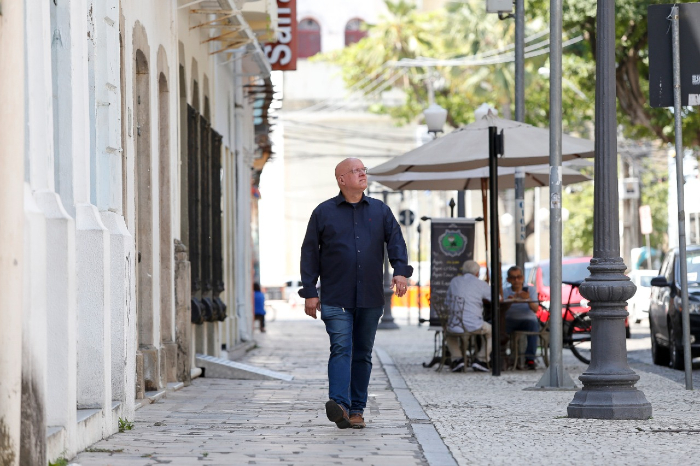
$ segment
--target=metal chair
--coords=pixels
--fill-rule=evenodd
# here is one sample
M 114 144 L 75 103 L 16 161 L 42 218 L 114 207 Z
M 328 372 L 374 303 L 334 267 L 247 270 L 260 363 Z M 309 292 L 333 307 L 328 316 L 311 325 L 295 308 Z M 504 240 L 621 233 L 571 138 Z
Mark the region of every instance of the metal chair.
M 534 358 L 541 356 L 546 368 L 549 364 L 548 354 L 549 340 L 549 322 L 549 318 L 538 332 L 532 331 L 515 331 L 511 334 L 510 341 L 510 345 L 512 360 L 513 358 L 512 370 L 516 369 L 522 357 L 530 356 Z M 526 353 L 520 354 L 520 343 L 522 339 L 533 335 L 538 337 L 538 346 L 540 349 L 540 355 L 537 354 L 537 348 L 535 351 L 536 354 L 532 355 Z
M 475 355 L 477 347 L 473 337 L 482 337 L 482 345 L 486 346 L 486 337 L 483 333 L 477 332 L 469 332 L 465 330 L 462 332 L 453 332 L 448 329 L 453 328 L 460 328 L 465 329 L 462 319 L 465 303 L 463 298 L 449 296 L 445 298 L 440 297 L 431 302 L 440 320 L 443 335 L 442 342 L 442 352 L 440 364 L 436 371 L 441 371 L 447 358 L 447 339 L 452 337 L 460 339 L 461 356 L 465 363 L 470 365 L 475 359 Z M 451 356 L 455 358 L 456 354 Z

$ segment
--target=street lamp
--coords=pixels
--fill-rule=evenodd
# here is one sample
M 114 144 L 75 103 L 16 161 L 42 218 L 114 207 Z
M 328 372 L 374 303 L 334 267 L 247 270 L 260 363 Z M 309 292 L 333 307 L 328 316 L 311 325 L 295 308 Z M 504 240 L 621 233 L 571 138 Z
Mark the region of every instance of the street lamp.
M 474 114 L 477 121 L 482 119 L 490 113 L 494 116 L 498 116 L 498 110 L 483 102 L 478 108 L 474 110 Z
M 614 1 L 598 1 L 597 5 L 596 82 L 595 123 L 595 160 L 594 251 L 589 268 L 591 274 L 580 287 L 581 296 L 589 300 L 591 308 L 589 314 L 592 323 L 591 340 L 591 364 L 579 378 L 583 384 L 583 389 L 577 392 L 566 410 L 570 418 L 648 420 L 652 414 L 652 407 L 642 392 L 634 387 L 640 377 L 628 366 L 624 322 L 628 314 L 625 309 L 626 303 L 635 293 L 635 285 L 624 274 L 626 267 L 620 254 L 616 120 L 616 76 L 615 57 L 616 23 Z
M 447 110 L 433 102 L 423 112 L 426 124 L 428 128 L 428 132 L 432 134 L 434 139 L 437 137 L 437 133 L 441 133 L 446 122 L 447 116 Z

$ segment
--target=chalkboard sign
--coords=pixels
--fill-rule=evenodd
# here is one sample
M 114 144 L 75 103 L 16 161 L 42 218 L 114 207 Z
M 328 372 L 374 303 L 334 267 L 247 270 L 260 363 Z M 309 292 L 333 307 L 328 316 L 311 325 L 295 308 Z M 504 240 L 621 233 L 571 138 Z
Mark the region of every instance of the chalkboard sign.
M 468 260 L 473 260 L 474 256 L 475 220 L 466 218 L 432 218 L 431 223 L 431 262 L 430 289 L 431 303 L 433 297 L 445 297 L 450 280 L 461 273 L 462 264 Z M 431 304 L 430 319 L 430 325 L 440 325 L 437 313 Z

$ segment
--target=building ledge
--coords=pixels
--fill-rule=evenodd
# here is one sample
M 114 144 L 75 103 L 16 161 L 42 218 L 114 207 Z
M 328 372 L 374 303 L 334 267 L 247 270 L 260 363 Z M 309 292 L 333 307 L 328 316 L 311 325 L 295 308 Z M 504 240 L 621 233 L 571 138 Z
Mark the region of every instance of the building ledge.
M 184 383 L 182 382 L 171 382 L 173 383 L 168 383 L 167 386 L 166 390 L 169 391 L 178 391 L 184 387 Z
M 58 435 L 65 430 L 63 426 L 51 426 L 47 427 L 47 440 L 51 440 L 53 437 Z
M 149 391 L 145 393 L 145 399 L 148 399 L 151 404 L 156 402 L 160 400 L 165 397 L 166 393 L 166 390 L 158 390 L 156 391 Z
M 78 424 L 86 422 L 91 418 L 100 414 L 101 414 L 102 410 L 100 409 L 78 409 L 77 411 L 76 420 Z

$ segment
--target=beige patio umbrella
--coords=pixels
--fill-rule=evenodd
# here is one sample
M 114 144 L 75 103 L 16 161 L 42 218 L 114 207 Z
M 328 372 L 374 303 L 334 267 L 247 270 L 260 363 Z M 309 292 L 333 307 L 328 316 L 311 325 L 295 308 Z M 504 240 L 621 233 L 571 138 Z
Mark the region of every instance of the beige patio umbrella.
M 490 112 L 485 117 L 473 123 L 457 129 L 446 135 L 436 139 L 402 155 L 396 157 L 370 170 L 371 175 L 393 175 L 405 172 L 445 172 L 471 170 L 488 166 L 489 154 L 488 128 L 495 125 L 504 135 L 504 155 L 498 159 L 498 165 L 504 167 L 522 167 L 530 165 L 541 165 L 549 163 L 549 129 L 537 127 L 520 122 L 499 118 Z M 563 134 L 562 139 L 562 161 L 594 157 L 594 142 Z
M 478 169 L 450 172 L 406 172 L 393 175 L 370 175 L 368 180 L 377 182 L 394 190 L 482 190 L 482 180 L 489 178 L 489 167 L 483 167 Z M 542 187 L 549 187 L 549 165 L 531 165 L 523 167 L 525 174 L 525 188 Z M 499 189 L 513 189 L 515 182 L 515 167 L 498 167 L 498 183 Z M 568 166 L 563 166 L 560 172 L 562 176 L 562 184 L 567 185 L 590 180 L 591 178 Z

